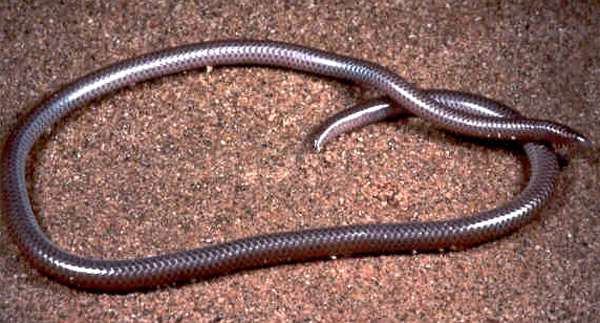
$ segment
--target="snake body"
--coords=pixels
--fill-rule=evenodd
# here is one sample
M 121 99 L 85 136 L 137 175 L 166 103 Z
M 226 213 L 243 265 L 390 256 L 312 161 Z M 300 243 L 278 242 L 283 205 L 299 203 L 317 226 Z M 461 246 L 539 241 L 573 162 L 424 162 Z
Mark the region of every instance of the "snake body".
M 35 107 L 9 136 L 1 157 L 1 195 L 3 211 L 8 229 L 23 255 L 40 271 L 61 282 L 75 287 L 104 291 L 127 291 L 197 278 L 209 277 L 247 268 L 342 255 L 367 254 L 468 246 L 499 237 L 515 230 L 530 220 L 533 214 L 542 207 L 552 193 L 557 181 L 558 169 L 556 157 L 550 146 L 541 142 L 564 144 L 588 144 L 586 138 L 567 127 L 548 121 L 527 119 L 510 109 L 487 99 L 458 92 L 423 90 L 416 88 L 386 68 L 373 63 L 302 46 L 278 42 L 250 40 L 231 40 L 193 44 L 172 48 L 124 60 L 77 79 Z M 51 242 L 40 228 L 32 210 L 26 187 L 25 168 L 30 150 L 42 133 L 67 113 L 120 88 L 142 81 L 195 68 L 227 65 L 257 65 L 287 68 L 371 85 L 386 95 L 385 99 L 373 101 L 337 115 L 327 121 L 317 135 L 322 137 L 321 145 L 335 135 L 395 115 L 412 114 L 426 119 L 437 127 L 468 136 L 521 141 L 531 164 L 531 176 L 529 184 L 515 199 L 498 208 L 457 219 L 427 222 L 385 223 L 332 227 L 259 235 L 196 249 L 137 259 L 97 259 L 81 257 L 68 252 Z

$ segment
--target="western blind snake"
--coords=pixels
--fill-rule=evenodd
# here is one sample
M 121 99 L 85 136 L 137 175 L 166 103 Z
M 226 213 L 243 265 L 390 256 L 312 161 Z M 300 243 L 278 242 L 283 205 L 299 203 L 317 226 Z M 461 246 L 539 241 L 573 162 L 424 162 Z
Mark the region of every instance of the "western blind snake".
M 124 60 L 77 79 L 35 107 L 9 136 L 1 156 L 1 198 L 7 227 L 19 249 L 35 268 L 63 283 L 80 288 L 104 291 L 125 291 L 222 274 L 240 269 L 342 255 L 366 254 L 469 246 L 494 239 L 515 230 L 530 220 L 533 214 L 543 206 L 554 190 L 558 174 L 557 158 L 548 143 L 589 145 L 583 136 L 565 126 L 548 121 L 527 119 L 510 109 L 485 98 L 458 92 L 418 89 L 387 69 L 374 63 L 288 43 L 252 40 L 230 40 L 192 44 L 168 49 Z M 30 150 L 42 133 L 67 113 L 119 88 L 138 82 L 199 67 L 227 65 L 256 65 L 286 68 L 367 84 L 384 93 L 386 97 L 337 114 L 324 123 L 314 139 L 317 149 L 333 136 L 382 119 L 405 114 L 413 114 L 427 120 L 437 127 L 468 136 L 521 141 L 531 164 L 531 178 L 527 186 L 515 199 L 500 207 L 458 219 L 424 222 L 363 224 L 259 235 L 196 249 L 137 259 L 92 259 L 71 254 L 50 241 L 41 230 L 33 212 L 26 187 L 25 168 Z

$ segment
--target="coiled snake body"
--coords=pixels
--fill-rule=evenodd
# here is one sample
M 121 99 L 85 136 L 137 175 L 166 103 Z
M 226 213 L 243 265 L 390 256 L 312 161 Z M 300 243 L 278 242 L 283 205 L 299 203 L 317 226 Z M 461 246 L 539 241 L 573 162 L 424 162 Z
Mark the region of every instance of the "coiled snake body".
M 104 68 L 78 79 L 41 103 L 27 115 L 8 138 L 1 159 L 1 192 L 3 211 L 8 229 L 24 256 L 40 271 L 66 284 L 82 288 L 106 291 L 120 291 L 151 287 L 168 283 L 217 275 L 241 269 L 331 256 L 436 249 L 477 244 L 509 233 L 529 221 L 534 213 L 542 207 L 552 193 L 557 181 L 558 170 L 557 159 L 550 146 L 540 142 L 566 144 L 589 144 L 585 138 L 569 128 L 552 122 L 522 118 L 517 112 L 485 98 L 458 92 L 418 89 L 386 68 L 376 64 L 297 45 L 278 42 L 250 40 L 233 40 L 201 43 L 172 48 L 126 60 Z M 41 133 L 69 112 L 126 85 L 194 68 L 225 65 L 257 65 L 287 68 L 371 85 L 383 93 L 385 97 L 339 113 L 324 123 L 315 137 L 314 145 L 318 149 L 331 137 L 360 126 L 393 116 L 411 114 L 424 118 L 437 127 L 468 136 L 520 141 L 532 165 L 530 182 L 518 196 L 504 206 L 458 219 L 426 222 L 366 224 L 259 235 L 201 248 L 145 258 L 112 260 L 84 258 L 65 251 L 49 240 L 40 228 L 31 207 L 25 180 L 25 167 L 29 152 Z

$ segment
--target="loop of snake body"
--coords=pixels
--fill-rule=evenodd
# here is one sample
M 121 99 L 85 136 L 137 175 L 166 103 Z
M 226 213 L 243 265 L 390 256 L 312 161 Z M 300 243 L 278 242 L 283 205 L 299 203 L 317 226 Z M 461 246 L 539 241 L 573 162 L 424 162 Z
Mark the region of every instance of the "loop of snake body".
M 74 287 L 103 291 L 128 291 L 198 278 L 205 278 L 247 268 L 342 255 L 368 254 L 472 246 L 510 233 L 528 222 L 550 197 L 556 185 L 558 170 L 557 159 L 549 143 L 585 145 L 589 143 L 584 137 L 566 126 L 548 121 L 527 119 L 507 107 L 482 97 L 459 92 L 418 89 L 389 70 L 377 64 L 302 46 L 279 42 L 251 40 L 228 40 L 193 44 L 168 49 L 124 60 L 77 79 L 35 107 L 9 136 L 1 157 L 1 200 L 6 224 L 21 252 L 36 269 L 60 282 Z M 530 183 L 515 199 L 500 207 L 458 219 L 424 222 L 364 224 L 259 235 L 196 249 L 137 259 L 99 259 L 80 257 L 64 250 L 48 239 L 41 229 L 32 210 L 25 179 L 25 168 L 30 150 L 42 133 L 67 113 L 120 88 L 142 81 L 195 68 L 228 65 L 255 65 L 285 68 L 367 84 L 384 93 L 385 98 L 372 101 L 338 113 L 324 123 L 314 137 L 315 148 L 320 149 L 325 142 L 337 135 L 364 125 L 395 116 L 413 114 L 427 120 L 437 127 L 463 135 L 504 140 L 516 140 L 522 143 L 531 165 Z

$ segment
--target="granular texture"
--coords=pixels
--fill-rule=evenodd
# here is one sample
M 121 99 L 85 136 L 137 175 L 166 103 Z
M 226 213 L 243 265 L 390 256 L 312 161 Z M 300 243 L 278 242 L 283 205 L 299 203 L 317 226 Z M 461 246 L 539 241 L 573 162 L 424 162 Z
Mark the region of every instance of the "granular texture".
M 522 153 L 503 146 L 485 146 L 438 131 L 420 120 L 371 126 L 333 141 L 322 154 L 304 153 L 301 142 L 310 129 L 332 113 L 377 94 L 371 89 L 298 73 L 261 68 L 215 68 L 174 76 L 127 89 L 70 115 L 37 146 L 29 170 L 30 191 L 40 223 L 51 239 L 70 251 L 94 257 L 138 257 L 191 248 L 261 233 L 345 224 L 452 218 L 503 204 L 520 191 L 528 176 Z M 422 87 L 465 90 L 501 100 L 527 116 L 554 120 L 574 127 L 598 142 L 599 10 L 597 5 L 581 3 L 563 6 L 539 2 L 480 7 L 433 2 L 320 4 L 248 3 L 172 4 L 163 0 L 141 5 L 128 2 L 89 3 L 69 1 L 53 4 L 5 3 L 0 10 L 1 135 L 4 139 L 21 114 L 65 82 L 108 63 L 160 48 L 206 40 L 237 38 L 273 39 L 301 44 L 378 62 Z M 88 294 L 56 284 L 33 270 L 10 242 L 4 225 L 0 226 L 1 320 L 179 320 L 234 321 L 257 320 L 332 320 L 391 319 L 447 321 L 472 320 L 589 320 L 597 316 L 599 259 L 598 227 L 598 150 L 574 152 L 561 172 L 558 192 L 536 221 L 510 237 L 463 252 L 354 258 L 261 269 L 152 292 L 121 295 Z

